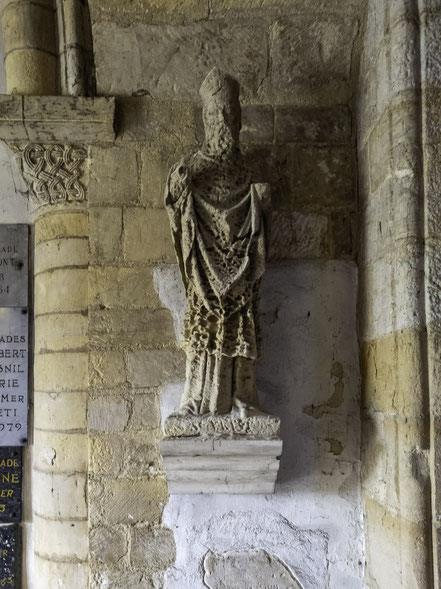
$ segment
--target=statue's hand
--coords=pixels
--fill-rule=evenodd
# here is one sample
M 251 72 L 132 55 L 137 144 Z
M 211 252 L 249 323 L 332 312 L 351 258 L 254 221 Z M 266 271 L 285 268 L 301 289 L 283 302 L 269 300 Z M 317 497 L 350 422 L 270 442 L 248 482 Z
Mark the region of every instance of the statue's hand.
M 253 186 L 258 196 L 263 210 L 265 211 L 271 208 L 271 188 L 270 184 L 266 183 L 255 183 L 251 186 Z
M 175 202 L 189 190 L 190 186 L 190 180 L 187 168 L 181 161 L 171 170 L 169 184 L 170 188 L 170 192 L 173 200 Z

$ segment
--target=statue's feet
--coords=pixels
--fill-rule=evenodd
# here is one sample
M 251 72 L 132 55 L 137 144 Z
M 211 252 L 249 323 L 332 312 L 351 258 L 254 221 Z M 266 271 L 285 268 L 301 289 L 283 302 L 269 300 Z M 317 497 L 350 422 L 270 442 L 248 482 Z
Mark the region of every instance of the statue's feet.
M 193 415 L 195 414 L 194 409 L 191 405 L 184 404 L 186 405 L 182 405 L 176 413 L 176 415 L 183 416 L 188 416 Z
M 261 412 L 256 408 L 236 398 L 233 398 L 232 408 L 231 413 L 240 415 L 238 416 L 243 419 L 259 413 Z

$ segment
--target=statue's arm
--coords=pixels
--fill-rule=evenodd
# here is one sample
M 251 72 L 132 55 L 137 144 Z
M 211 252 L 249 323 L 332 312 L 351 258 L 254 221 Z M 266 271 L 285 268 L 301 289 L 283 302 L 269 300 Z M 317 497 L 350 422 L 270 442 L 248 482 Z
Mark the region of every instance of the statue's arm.
M 271 223 L 271 188 L 270 184 L 266 183 L 253 183 L 252 186 L 259 199 L 261 211 L 261 218 L 263 222 L 264 226 L 265 239 L 266 243 L 266 248 L 269 248 L 270 241 Z
M 258 196 L 260 203 L 262 212 L 265 214 L 269 213 L 271 209 L 271 187 L 269 183 L 255 183 L 251 185 L 254 187 L 255 191 Z
M 187 194 L 190 188 L 190 181 L 188 169 L 183 159 L 181 161 L 173 165 L 169 173 L 165 197 L 165 205 L 174 205 Z

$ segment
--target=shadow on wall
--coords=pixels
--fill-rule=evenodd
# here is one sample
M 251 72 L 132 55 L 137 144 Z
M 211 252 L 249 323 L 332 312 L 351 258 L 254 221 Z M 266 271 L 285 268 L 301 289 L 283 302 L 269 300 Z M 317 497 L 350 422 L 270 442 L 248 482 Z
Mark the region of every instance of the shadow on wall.
M 211 570 L 218 570 L 220 561 L 242 558 L 242 551 L 263 550 L 283 563 L 305 589 L 324 589 L 329 587 L 362 588 L 363 543 L 359 480 L 359 373 L 355 315 L 357 285 L 355 264 L 351 262 L 329 261 L 289 261 L 269 266 L 262 281 L 260 304 L 263 347 L 257 370 L 259 395 L 262 408 L 281 417 L 284 448 L 275 495 L 171 495 L 164 512 L 164 524 L 173 530 L 177 549 L 176 564 L 167 572 L 166 589 L 202 589 Z M 182 289 L 175 289 L 180 280 L 177 266 L 171 265 L 156 269 L 156 285 L 163 302 L 173 313 L 175 328 L 179 332 L 185 300 Z M 162 418 L 178 407 L 183 388 L 183 382 L 164 386 L 161 401 Z
M 356 287 L 355 264 L 329 261 L 325 262 L 288 262 L 269 267 L 262 282 L 261 301 L 261 322 L 263 341 L 263 352 L 257 368 L 258 385 L 262 408 L 281 417 L 284 446 L 277 492 L 283 492 L 285 486 L 296 479 L 330 474 L 338 461 L 356 463 L 359 459 L 360 445 L 358 357 L 355 318 Z

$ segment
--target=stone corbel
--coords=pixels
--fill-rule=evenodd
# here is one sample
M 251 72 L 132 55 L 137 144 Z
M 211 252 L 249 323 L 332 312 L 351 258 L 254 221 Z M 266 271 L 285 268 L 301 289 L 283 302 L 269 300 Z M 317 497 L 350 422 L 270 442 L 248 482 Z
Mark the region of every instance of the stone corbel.
M 115 100 L 111 98 L 61 97 L 49 97 L 0 95 L 0 139 L 6 142 L 18 159 L 22 174 L 29 187 L 34 207 L 40 211 L 54 205 L 80 206 L 86 201 L 87 155 L 89 145 L 98 142 L 113 142 L 115 138 L 114 120 L 115 114 Z

